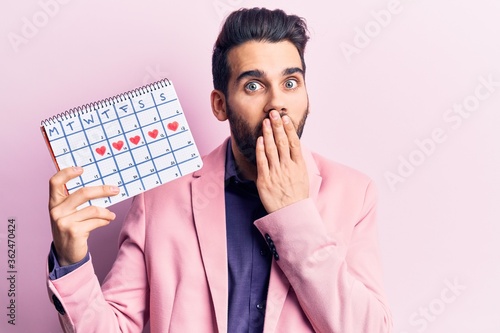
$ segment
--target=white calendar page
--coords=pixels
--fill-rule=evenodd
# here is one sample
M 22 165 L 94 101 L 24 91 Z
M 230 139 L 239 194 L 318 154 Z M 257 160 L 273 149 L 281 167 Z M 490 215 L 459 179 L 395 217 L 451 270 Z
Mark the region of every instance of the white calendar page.
M 72 193 L 84 186 L 107 185 L 117 185 L 121 192 L 116 196 L 92 200 L 78 208 L 90 205 L 106 207 L 202 168 L 202 161 L 172 83 L 167 79 L 106 100 L 69 111 L 42 122 L 42 130 L 58 168 L 61 169 L 72 166 L 81 166 L 84 170 L 82 175 L 70 181 L 66 185 L 68 192 Z

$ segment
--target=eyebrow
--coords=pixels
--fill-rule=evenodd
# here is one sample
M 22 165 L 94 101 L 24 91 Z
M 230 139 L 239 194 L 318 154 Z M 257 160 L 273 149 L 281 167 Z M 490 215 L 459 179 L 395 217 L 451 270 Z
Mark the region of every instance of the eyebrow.
M 249 70 L 241 73 L 235 80 L 235 84 L 238 85 L 239 82 L 245 78 L 250 77 L 260 78 L 266 75 L 265 74 L 262 70 L 252 69 L 254 70 Z M 304 76 L 304 72 L 301 68 L 297 67 L 293 67 L 289 68 L 286 68 L 286 69 L 282 71 L 282 76 L 283 76 L 291 75 L 297 73 L 303 74 L 301 75 Z
M 264 72 L 263 71 L 254 69 L 255 70 L 249 70 L 241 73 L 236 79 L 235 83 L 236 85 L 242 80 L 245 78 L 249 77 L 253 77 L 260 78 L 264 76 Z
M 283 71 L 282 74 L 284 76 L 291 75 L 297 73 L 303 74 L 301 75 L 304 76 L 304 70 L 298 67 L 291 67 L 293 68 L 288 68 Z

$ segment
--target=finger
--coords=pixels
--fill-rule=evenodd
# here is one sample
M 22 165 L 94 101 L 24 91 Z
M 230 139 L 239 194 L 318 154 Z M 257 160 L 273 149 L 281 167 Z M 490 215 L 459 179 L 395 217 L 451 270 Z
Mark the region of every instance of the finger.
M 273 131 L 270 119 L 264 119 L 263 124 L 263 140 L 264 148 L 269 168 L 272 168 L 274 165 L 279 164 L 279 158 L 277 149 L 274 138 Z
M 102 185 L 98 186 L 94 186 L 84 187 L 79 189 L 75 192 L 68 196 L 62 206 L 67 210 L 73 211 L 77 207 L 81 205 L 90 200 L 101 198 L 114 196 L 118 194 L 120 190 L 117 186 L 109 185 Z
M 88 206 L 69 215 L 64 217 L 59 220 L 59 227 L 63 230 L 71 230 L 72 233 L 84 234 L 88 233 L 97 228 L 108 224 L 116 218 L 116 214 L 105 208 L 96 206 Z
M 296 129 L 288 115 L 284 115 L 282 119 L 285 132 L 288 138 L 288 142 L 290 155 L 291 159 L 296 162 L 302 159 L 302 153 L 301 149 L 300 138 L 298 137 Z
M 256 159 L 257 173 L 258 177 L 263 176 L 261 177 L 267 178 L 269 174 L 269 166 L 268 161 L 266 155 L 264 143 L 263 138 L 262 136 L 259 136 L 257 140 L 256 147 Z
M 277 111 L 274 110 L 270 112 L 270 116 L 275 144 L 279 155 L 280 161 L 282 161 L 290 158 L 289 144 L 287 135 L 284 129 L 282 119 Z
M 103 207 L 95 206 L 88 206 L 84 208 L 75 212 L 72 216 L 72 221 L 87 221 L 93 219 L 113 220 L 116 218 L 116 214 L 108 209 Z
M 61 170 L 51 177 L 49 181 L 49 209 L 53 208 L 62 202 L 68 195 L 65 185 L 70 180 L 79 176 L 83 173 L 83 168 L 79 167 L 69 167 Z

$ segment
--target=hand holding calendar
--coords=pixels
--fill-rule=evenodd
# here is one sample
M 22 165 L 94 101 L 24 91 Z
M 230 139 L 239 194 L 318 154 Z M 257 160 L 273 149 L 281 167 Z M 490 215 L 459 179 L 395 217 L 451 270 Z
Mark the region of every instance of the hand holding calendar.
M 166 79 L 154 83 L 114 97 L 73 109 L 43 121 L 41 129 L 58 171 L 51 179 L 49 205 L 54 241 L 58 255 L 65 254 L 59 259 L 61 265 L 77 262 L 85 256 L 87 251 L 87 239 L 90 231 L 107 224 L 114 219 L 114 213 L 104 208 L 202 168 L 202 161 L 172 83 Z
M 76 178 L 69 180 L 66 186 L 70 194 L 83 187 L 107 184 L 119 186 L 120 192 L 119 196 L 94 199 L 82 204 L 82 208 L 87 205 L 106 207 L 202 168 L 202 161 L 172 83 L 167 80 L 162 80 L 147 86 L 101 101 L 70 110 L 42 122 L 41 129 L 58 170 L 72 166 L 84 167 L 84 173 Z

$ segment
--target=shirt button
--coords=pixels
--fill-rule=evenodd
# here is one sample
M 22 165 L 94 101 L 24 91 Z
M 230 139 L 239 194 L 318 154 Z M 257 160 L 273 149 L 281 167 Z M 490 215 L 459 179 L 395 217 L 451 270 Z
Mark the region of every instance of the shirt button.
M 256 305 L 256 308 L 259 310 L 264 310 L 265 308 L 265 307 L 264 303 L 260 303 Z
M 263 250 L 260 251 L 261 256 L 267 256 L 267 251 Z

